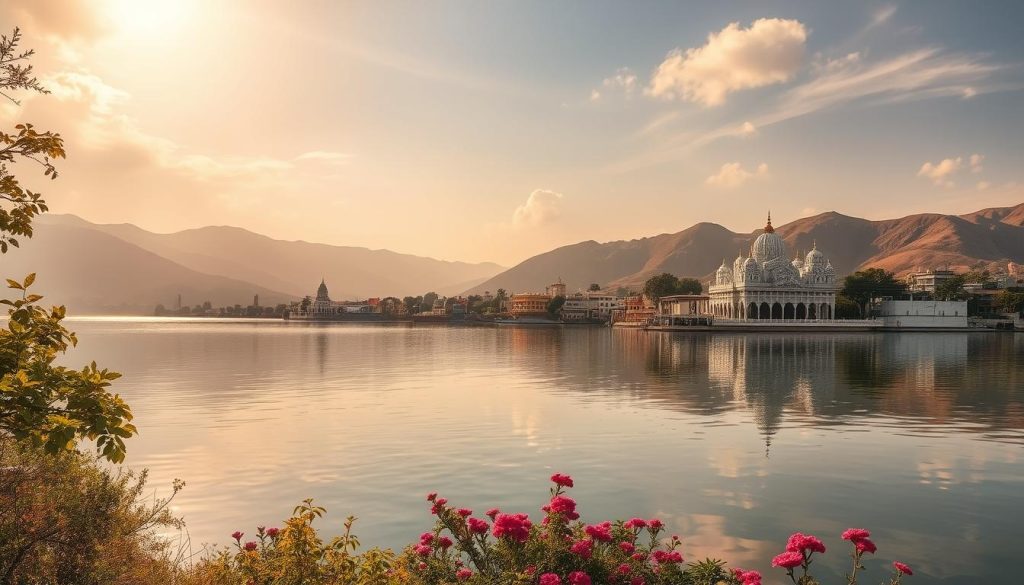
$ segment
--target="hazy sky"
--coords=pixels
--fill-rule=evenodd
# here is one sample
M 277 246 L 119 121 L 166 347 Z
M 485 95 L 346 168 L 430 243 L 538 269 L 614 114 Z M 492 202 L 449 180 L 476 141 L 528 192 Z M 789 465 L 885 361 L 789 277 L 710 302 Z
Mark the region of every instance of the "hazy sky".
M 51 96 L 25 96 L 21 107 L 0 105 L 6 127 L 24 120 L 66 136 L 69 156 L 56 183 L 18 171 L 60 211 L 98 222 L 130 222 L 157 232 L 228 223 L 279 238 L 384 248 L 443 258 L 511 264 L 561 244 L 650 236 L 711 220 L 739 232 L 759 228 L 769 207 L 777 224 L 826 210 L 879 219 L 924 211 L 959 212 L 1024 202 L 1024 2 L 584 2 L 306 2 L 97 0 L 92 2 L 5 0 L 0 15 L 4 28 L 20 25 Z

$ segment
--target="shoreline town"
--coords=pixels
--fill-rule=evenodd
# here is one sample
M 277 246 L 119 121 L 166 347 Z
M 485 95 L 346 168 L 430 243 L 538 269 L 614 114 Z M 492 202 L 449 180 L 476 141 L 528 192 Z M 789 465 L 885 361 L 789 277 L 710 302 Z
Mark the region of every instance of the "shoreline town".
M 767 225 L 751 246 L 749 257 L 740 253 L 730 265 L 725 259 L 700 294 L 670 294 L 656 298 L 624 289 L 610 293 L 593 284 L 590 290 L 570 293 L 561 279 L 547 286 L 544 292 L 507 293 L 503 290 L 465 297 L 372 298 L 361 301 L 332 301 L 326 282 L 321 281 L 315 296 L 272 308 L 259 306 L 258 296 L 250 306 L 217 311 L 206 306 L 198 313 L 189 310 L 162 314 L 180 316 L 280 318 L 289 321 L 517 326 L 549 326 L 592 325 L 660 331 L 808 332 L 1024 330 L 1021 312 L 998 312 L 994 298 L 1002 291 L 1018 288 L 1017 266 L 987 282 L 964 283 L 963 289 L 973 300 L 935 300 L 936 292 L 944 283 L 959 276 L 950 270 L 923 270 L 907 276 L 905 300 L 895 295 L 872 297 L 864 318 L 837 318 L 837 295 L 842 288 L 835 267 L 815 244 L 805 257 L 790 259 L 783 239 L 774 231 L 769 214 Z

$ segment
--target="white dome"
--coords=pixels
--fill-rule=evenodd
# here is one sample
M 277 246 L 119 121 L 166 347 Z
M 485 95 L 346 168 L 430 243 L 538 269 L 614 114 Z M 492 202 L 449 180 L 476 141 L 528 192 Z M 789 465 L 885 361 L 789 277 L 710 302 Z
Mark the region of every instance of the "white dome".
M 799 270 L 802 269 L 804 265 L 803 261 L 798 258 L 795 258 L 791 263 L 793 267 Z
M 816 249 L 816 247 L 807 254 L 806 259 L 806 264 L 812 266 L 821 264 L 825 262 L 824 254 Z
M 751 254 L 754 259 L 761 263 L 767 262 L 779 258 L 786 258 L 785 244 L 781 237 L 773 232 L 766 231 L 756 239 L 751 249 Z
M 758 262 L 753 258 L 747 258 L 744 263 L 744 269 L 748 271 L 753 270 L 759 270 Z
M 780 236 L 776 234 L 771 224 L 771 219 L 769 214 L 767 223 L 764 229 L 764 233 L 758 236 L 751 248 L 751 255 L 758 263 L 763 263 L 780 258 L 786 258 L 785 246 L 784 242 Z

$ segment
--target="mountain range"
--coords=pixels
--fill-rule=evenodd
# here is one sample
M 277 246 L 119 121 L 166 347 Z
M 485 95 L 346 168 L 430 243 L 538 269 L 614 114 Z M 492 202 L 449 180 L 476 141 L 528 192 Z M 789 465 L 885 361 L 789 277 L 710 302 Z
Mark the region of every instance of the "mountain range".
M 272 239 L 237 227 L 213 226 L 165 234 L 150 232 L 129 224 L 96 224 L 71 215 L 48 214 L 37 219 L 35 236 L 1 258 L 4 277 L 19 278 L 30 272 L 38 273 L 36 291 L 52 302 L 67 304 L 72 313 L 150 313 L 157 304 L 174 307 L 180 293 L 183 304 L 248 305 L 257 294 L 263 306 L 286 302 L 314 293 L 321 278 L 325 279 L 335 300 L 423 294 L 430 291 L 448 295 L 505 289 L 513 292 L 540 291 L 560 277 L 571 292 L 595 282 L 607 288 L 639 288 L 648 277 L 663 272 L 708 280 L 724 259 L 730 265 L 737 254 L 748 255 L 751 243 L 764 229 L 738 234 L 714 223 L 700 223 L 679 232 L 626 241 L 576 243 L 536 255 L 507 270 L 493 263 L 452 262 L 382 250 Z M 923 268 L 1005 268 L 1008 262 L 1024 264 L 1024 206 L 990 208 L 963 215 L 917 214 L 897 219 L 874 221 L 828 212 L 776 227 L 792 256 L 803 255 L 816 244 L 842 276 L 867 267 L 880 267 L 901 274 Z
M 1008 262 L 1024 263 L 1024 203 L 1013 207 L 991 208 L 962 215 L 918 214 L 896 219 L 875 221 L 829 212 L 797 220 L 774 228 L 783 238 L 791 256 L 803 255 L 815 245 L 828 257 L 839 274 L 844 275 L 868 267 L 880 267 L 902 275 L 918 269 L 945 268 L 964 270 L 975 268 L 1005 269 Z M 627 287 L 637 289 L 650 276 L 663 272 L 709 280 L 723 260 L 730 266 L 738 254 L 748 256 L 751 244 L 764 228 L 748 233 L 735 233 L 718 224 L 700 223 L 679 232 L 632 240 L 601 243 L 588 241 L 561 247 L 533 257 L 468 290 L 472 294 L 504 288 L 509 291 L 543 291 L 545 286 L 560 277 L 571 292 L 595 282 L 607 288 Z
M 22 239 L 22 247 L 13 249 L 1 259 L 4 276 L 18 278 L 30 272 L 38 272 L 36 292 L 46 295 L 48 302 L 67 304 L 72 314 L 93 313 L 151 313 L 157 304 L 174 307 L 180 293 L 183 304 L 194 305 L 209 301 L 215 306 L 250 304 L 257 294 L 261 305 L 272 305 L 314 294 L 323 277 L 334 300 L 366 298 L 376 296 L 422 294 L 431 291 L 444 295 L 457 294 L 502 271 L 504 267 L 491 263 L 452 262 L 382 250 L 294 241 L 277 240 L 236 227 L 212 226 L 166 234 L 150 232 L 130 224 L 94 224 L 72 215 L 45 214 L 37 219 L 33 239 Z

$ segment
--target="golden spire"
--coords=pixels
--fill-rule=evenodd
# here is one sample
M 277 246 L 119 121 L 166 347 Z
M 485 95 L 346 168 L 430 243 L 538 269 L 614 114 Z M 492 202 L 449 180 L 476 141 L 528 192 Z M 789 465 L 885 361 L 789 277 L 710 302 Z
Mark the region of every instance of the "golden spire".
M 774 229 L 771 223 L 770 209 L 768 213 L 767 223 L 765 229 L 764 228 L 765 233 L 773 233 Z

